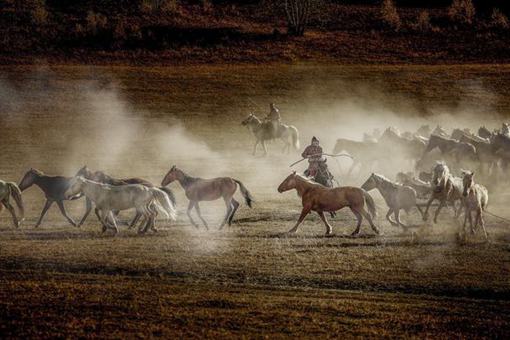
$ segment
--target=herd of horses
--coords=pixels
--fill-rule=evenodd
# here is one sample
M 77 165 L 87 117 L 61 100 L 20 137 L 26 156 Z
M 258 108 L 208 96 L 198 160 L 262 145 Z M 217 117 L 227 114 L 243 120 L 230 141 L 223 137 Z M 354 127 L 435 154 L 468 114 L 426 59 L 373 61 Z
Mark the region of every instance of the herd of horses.
M 159 188 L 149 181 L 139 178 L 114 178 L 100 171 L 92 171 L 85 166 L 78 171 L 74 177 L 54 176 L 49 176 L 36 169 L 31 169 L 27 171 L 18 185 L 13 182 L 0 181 L 0 211 L 4 206 L 8 209 L 12 216 L 15 227 L 20 227 L 24 217 L 24 205 L 21 192 L 34 185 L 40 188 L 46 197 L 46 201 L 35 227 L 39 227 L 49 208 L 56 203 L 62 214 L 72 226 L 79 227 L 83 224 L 94 206 L 95 213 L 102 226 L 102 232 L 111 229 L 118 233 L 118 214 L 125 210 L 134 209 L 136 214 L 132 221 L 128 224 L 130 228 L 138 226 L 139 233 L 144 233 L 150 230 L 157 231 L 155 224 L 156 218 L 160 212 L 166 219 L 176 220 L 176 202 L 174 193 L 166 186 L 177 180 L 184 190 L 189 202 L 187 213 L 192 224 L 197 228 L 199 227 L 192 218 L 190 211 L 194 208 L 207 229 L 208 225 L 200 213 L 199 201 L 210 201 L 223 198 L 227 207 L 227 212 L 221 227 L 226 224 L 231 225 L 235 214 L 240 204 L 233 197 L 239 187 L 247 205 L 251 207 L 253 197 L 241 181 L 228 177 L 209 179 L 203 179 L 189 176 L 183 171 L 174 166 L 167 172 Z M 78 224 L 67 213 L 63 201 L 79 199 L 84 196 L 86 200 L 86 212 Z M 10 198 L 14 199 L 18 208 L 18 215 L 10 202 Z
M 483 213 L 488 203 L 488 190 L 483 186 L 473 181 L 476 170 L 487 176 L 505 170 L 510 160 L 510 128 L 504 123 L 502 131 L 491 132 L 482 126 L 476 136 L 468 130 L 455 129 L 449 137 L 439 125 L 433 132 L 425 125 L 414 134 L 402 133 L 393 128 L 387 128 L 381 136 L 367 135 L 362 142 L 338 138 L 334 152 L 345 151 L 352 155 L 354 162 L 349 171 L 349 175 L 357 164 L 385 163 L 397 157 L 414 162 L 417 171 L 427 162 L 427 157 L 432 150 L 438 148 L 442 161 L 434 161 L 430 174 L 422 170 L 416 178 L 412 173 L 397 172 L 396 183 L 373 171 L 361 187 L 346 186 L 327 188 L 293 171 L 277 188 L 280 193 L 295 189 L 302 200 L 302 212 L 296 224 L 289 232 L 295 232 L 306 216 L 314 210 L 325 224 L 327 236 L 332 233 L 332 228 L 324 213 L 333 213 L 345 207 L 349 207 L 358 220 L 353 235 L 359 235 L 363 219 L 366 219 L 375 233 L 381 233 L 374 223 L 376 208 L 369 191 L 377 189 L 388 206 L 386 218 L 391 225 L 409 228 L 400 219 L 401 210 L 408 212 L 416 208 L 425 222 L 428 218 L 430 208 L 435 199 L 439 202 L 433 219 L 436 224 L 440 210 L 447 206 L 452 208 L 456 218 L 464 211 L 464 221 L 461 233 L 465 234 L 468 220 L 473 234 L 480 225 L 487 239 Z M 175 166 L 171 167 L 159 186 L 140 178 L 114 178 L 100 171 L 92 171 L 85 166 L 78 171 L 74 177 L 49 176 L 34 168 L 26 172 L 19 184 L 0 181 L 0 210 L 3 206 L 11 213 L 15 227 L 19 227 L 24 218 L 24 207 L 21 193 L 33 185 L 39 187 L 47 199 L 35 227 L 39 226 L 49 208 L 56 203 L 64 217 L 74 226 L 81 226 L 93 208 L 104 232 L 109 229 L 118 232 L 118 216 L 121 211 L 134 209 L 136 214 L 128 226 L 132 228 L 138 226 L 138 232 L 156 231 L 155 222 L 159 212 L 167 219 L 176 220 L 175 196 L 167 186 L 174 181 L 179 183 L 189 201 L 187 214 L 192 225 L 199 228 L 191 214 L 194 209 L 206 229 L 210 229 L 200 210 L 199 202 L 223 199 L 226 206 L 226 213 L 219 229 L 231 224 L 240 204 L 234 197 L 238 187 L 248 206 L 252 207 L 253 197 L 241 181 L 228 177 L 205 179 L 190 176 Z M 84 196 L 86 200 L 86 212 L 78 224 L 66 212 L 63 201 L 79 199 Z M 453 176 L 447 163 L 457 170 L 466 164 L 474 171 L 462 170 L 462 177 Z M 19 209 L 19 217 L 10 201 L 11 196 Z M 295 140 L 292 133 L 282 135 Z M 423 206 L 418 203 L 421 199 L 427 200 Z M 257 118 L 250 114 L 249 121 Z

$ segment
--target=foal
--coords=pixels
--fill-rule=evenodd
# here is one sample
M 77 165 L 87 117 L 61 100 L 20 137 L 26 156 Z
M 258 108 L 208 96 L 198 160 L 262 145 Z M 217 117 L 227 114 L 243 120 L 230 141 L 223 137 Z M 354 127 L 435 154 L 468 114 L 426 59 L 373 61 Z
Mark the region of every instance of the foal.
M 24 207 L 20 189 L 18 187 L 15 183 L 11 182 L 5 182 L 0 179 L 0 212 L 3 206 L 8 209 L 11 214 L 15 227 L 18 228 L 20 227 L 21 223 L 24 219 Z M 17 204 L 20 215 L 20 219 L 18 220 L 14 209 L 10 202 L 11 196 Z
M 472 235 L 475 231 L 479 223 L 482 227 L 486 241 L 488 238 L 482 213 L 485 209 L 488 203 L 488 190 L 482 185 L 475 183 L 473 179 L 474 177 L 474 172 L 463 170 L 463 191 L 465 210 L 465 215 L 463 227 L 463 231 L 465 236 L 466 223 L 469 218 Z M 472 215 L 472 211 L 476 211 L 475 222 L 473 227 Z

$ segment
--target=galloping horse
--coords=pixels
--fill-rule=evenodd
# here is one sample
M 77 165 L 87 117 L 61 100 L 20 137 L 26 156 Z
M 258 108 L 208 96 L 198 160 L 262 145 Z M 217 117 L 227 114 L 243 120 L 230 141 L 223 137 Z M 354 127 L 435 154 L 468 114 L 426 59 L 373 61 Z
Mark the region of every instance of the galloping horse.
M 264 123 L 257 117 L 253 114 L 250 114 L 241 124 L 248 127 L 255 137 L 256 140 L 253 151 L 254 156 L 256 153 L 258 144 L 261 143 L 264 151 L 264 155 L 268 154 L 265 142 L 274 139 L 279 139 L 283 141 L 285 145 L 283 151 L 284 152 L 290 152 L 291 146 L 293 146 L 295 150 L 299 149 L 299 133 L 296 127 L 290 125 L 280 124 L 278 130 L 275 135 L 272 125 L 268 122 Z
M 241 181 L 228 177 L 223 177 L 211 179 L 206 179 L 191 177 L 175 166 L 172 167 L 163 179 L 161 185 L 165 186 L 177 180 L 181 186 L 185 191 L 185 196 L 190 200 L 187 210 L 187 214 L 193 226 L 199 228 L 198 224 L 196 224 L 191 215 L 191 210 L 194 208 L 207 230 L 209 229 L 207 223 L 201 215 L 199 204 L 200 201 L 213 201 L 222 198 L 225 202 L 227 209 L 225 217 L 219 228 L 221 230 L 227 222 L 231 226 L 234 215 L 239 207 L 239 202 L 233 197 L 237 189 L 238 184 L 247 205 L 251 208 L 253 199 L 250 193 Z
M 372 173 L 365 183 L 360 187 L 367 191 L 374 189 L 378 189 L 380 193 L 383 197 L 389 209 L 386 215 L 387 220 L 394 226 L 400 226 L 406 229 L 408 227 L 402 223 L 400 219 L 400 210 L 404 210 L 408 213 L 415 206 L 423 217 L 423 213 L 416 201 L 417 197 L 417 194 L 415 190 L 409 186 L 397 184 L 392 182 L 383 176 L 378 174 Z M 392 220 L 390 216 L 393 213 L 395 217 L 395 221 Z
M 465 235 L 466 221 L 469 219 L 472 234 L 480 223 L 486 240 L 488 238 L 482 214 L 488 204 L 488 190 L 482 185 L 474 183 L 474 173 L 469 171 L 463 171 L 463 192 L 465 208 L 465 215 L 463 227 L 464 236 Z M 472 211 L 476 211 L 475 222 L 473 227 L 472 215 Z
M 144 179 L 138 178 L 128 178 L 120 179 L 112 177 L 100 171 L 92 172 L 87 166 L 83 166 L 77 173 L 76 176 L 81 176 L 86 179 L 105 184 L 116 186 L 132 184 L 140 184 L 150 188 L 155 187 L 155 185 L 148 181 Z M 82 225 L 88 216 L 92 208 L 91 201 L 87 198 L 86 202 L 87 204 L 85 213 L 78 226 Z M 165 192 L 168 196 L 174 206 L 175 206 L 176 202 L 175 196 L 171 190 L 171 189 L 164 187 L 159 187 L 159 189 Z M 130 228 L 134 227 L 139 220 L 142 215 L 138 211 L 129 226 Z
M 71 180 L 68 188 L 65 192 L 65 197 L 72 197 L 79 193 L 83 193 L 88 199 L 95 203 L 96 207 L 96 213 L 103 226 L 103 233 L 112 222 L 115 232 L 119 232 L 113 212 L 135 208 L 137 212 L 144 216 L 146 220 L 145 231 L 150 228 L 155 230 L 154 223 L 157 208 L 167 217 L 175 220 L 176 214 L 175 209 L 168 196 L 165 192 L 156 188 L 150 188 L 143 185 L 133 184 L 114 186 L 100 183 L 85 179 L 81 175 Z
M 43 191 L 46 197 L 46 202 L 40 215 L 40 217 L 35 226 L 36 229 L 41 223 L 43 218 L 53 203 L 56 202 L 62 214 L 73 226 L 78 226 L 72 218 L 68 216 L 63 203 L 64 200 L 74 200 L 80 198 L 81 194 L 70 197 L 65 195 L 66 190 L 68 189 L 70 185 L 71 177 L 53 176 L 48 176 L 36 169 L 32 169 L 28 170 L 20 182 L 19 187 L 21 191 L 23 191 L 35 184 Z
M 294 171 L 278 186 L 278 192 L 282 193 L 294 189 L 302 199 L 303 208 L 300 216 L 295 226 L 288 233 L 294 233 L 307 215 L 313 210 L 317 212 L 326 227 L 326 235 L 332 235 L 332 227 L 325 217 L 324 212 L 334 212 L 348 206 L 355 215 L 358 221 L 356 229 L 351 235 L 358 235 L 360 231 L 362 221 L 364 216 L 368 220 L 370 225 L 376 234 L 380 233 L 378 229 L 374 224 L 372 220 L 376 215 L 376 211 L 375 204 L 372 198 L 365 190 L 355 187 L 347 187 L 327 188 L 300 175 Z M 369 213 L 365 209 L 365 203 L 368 207 Z
M 451 175 L 448 166 L 443 162 L 437 162 L 436 166 L 433 169 L 433 178 L 431 182 L 432 192 L 423 215 L 423 219 L 425 222 L 428 218 L 428 211 L 432 202 L 437 199 L 440 202 L 434 216 L 434 223 L 437 223 L 437 218 L 441 209 L 448 203 L 451 204 L 455 214 L 455 218 L 459 216 L 463 206 L 462 203 L 463 199 L 462 194 L 463 188 L 462 179 Z M 458 210 L 455 206 L 455 202 L 460 200 L 461 204 Z
M 21 224 L 24 219 L 24 207 L 20 189 L 18 187 L 14 182 L 5 182 L 0 179 L 0 212 L 3 206 L 8 209 L 12 217 L 15 228 L 19 228 Z M 19 210 L 20 219 L 17 218 L 15 211 L 13 207 L 10 203 L 10 196 L 14 199 Z

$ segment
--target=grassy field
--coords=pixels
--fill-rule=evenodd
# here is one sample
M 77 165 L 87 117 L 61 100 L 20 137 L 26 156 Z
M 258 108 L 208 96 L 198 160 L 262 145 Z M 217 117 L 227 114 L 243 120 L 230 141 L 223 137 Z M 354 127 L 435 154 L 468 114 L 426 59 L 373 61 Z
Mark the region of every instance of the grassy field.
M 18 181 L 26 170 L 33 166 L 51 174 L 73 175 L 83 164 L 119 176 L 140 176 L 158 183 L 173 164 L 199 177 L 226 175 L 241 179 L 255 196 L 254 210 L 242 205 L 232 227 L 223 231 L 193 230 L 185 215 L 186 200 L 178 184 L 170 185 L 177 195 L 179 214 L 178 222 L 159 222 L 160 232 L 141 236 L 123 227 L 119 235 L 101 234 L 96 220 L 91 216 L 80 230 L 69 226 L 54 206 L 39 229 L 32 229 L 45 201 L 37 187 L 23 192 L 28 216 L 23 228 L 15 231 L 5 210 L 0 216 L 0 334 L 5 336 L 36 337 L 235 336 L 239 337 L 350 336 L 396 337 L 509 337 L 510 322 L 510 232 L 508 224 L 488 215 L 489 243 L 477 235 L 460 244 L 456 239 L 457 223 L 446 209 L 437 225 L 421 222 L 416 212 L 404 218 L 417 227 L 407 234 L 383 221 L 386 209 L 380 195 L 375 194 L 383 236 L 375 237 L 365 224 L 361 238 L 349 238 L 356 221 L 346 209 L 333 220 L 335 236 L 326 237 L 318 216 L 310 216 L 296 236 L 283 235 L 296 221 L 301 205 L 295 193 L 277 194 L 276 187 L 290 171 L 288 165 L 299 158 L 298 152 L 281 156 L 279 143 L 269 144 L 269 157 L 250 156 L 253 140 L 239 122 L 251 111 L 262 114 L 271 100 L 280 106 L 284 120 L 300 128 L 302 145 L 317 134 L 328 151 L 338 137 L 361 138 L 362 132 L 393 125 L 409 130 L 424 122 L 461 126 L 498 125 L 509 108 L 509 66 L 415 66 L 403 67 L 275 66 L 264 67 L 118 68 L 100 67 L 2 68 L 0 84 L 1 161 L 0 179 Z M 205 217 L 216 227 L 225 212 L 223 202 L 201 204 Z M 366 173 L 349 179 L 342 176 L 346 163 L 329 165 L 342 184 L 360 185 Z M 490 211 L 506 217 L 506 197 L 503 190 L 491 197 Z M 84 201 L 67 202 L 69 213 L 77 219 L 83 213 Z M 395 161 L 395 172 L 410 165 Z

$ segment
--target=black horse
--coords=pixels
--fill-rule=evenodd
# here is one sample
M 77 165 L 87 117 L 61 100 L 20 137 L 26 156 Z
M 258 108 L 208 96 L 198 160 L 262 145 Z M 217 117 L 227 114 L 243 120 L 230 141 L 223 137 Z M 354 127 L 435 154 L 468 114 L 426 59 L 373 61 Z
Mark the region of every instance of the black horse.
M 52 204 L 56 202 L 62 214 L 73 226 L 77 226 L 76 222 L 68 215 L 65 209 L 63 201 L 68 200 L 74 200 L 80 198 L 82 194 L 68 198 L 65 195 L 66 190 L 70 187 L 70 183 L 71 177 L 55 176 L 48 176 L 36 169 L 31 168 L 30 170 L 26 172 L 19 185 L 20 190 L 23 191 L 35 184 L 43 191 L 46 197 L 46 203 L 35 226 L 35 228 L 39 227 L 45 215 Z

